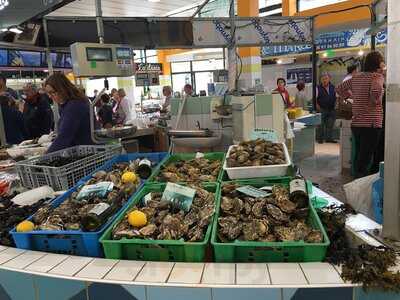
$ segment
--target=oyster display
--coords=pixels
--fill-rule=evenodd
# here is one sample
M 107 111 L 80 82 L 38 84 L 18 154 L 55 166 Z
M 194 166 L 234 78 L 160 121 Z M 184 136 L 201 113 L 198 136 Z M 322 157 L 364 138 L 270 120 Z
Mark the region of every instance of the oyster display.
M 99 183 L 105 181 L 110 181 L 114 183 L 113 189 L 103 198 L 90 194 L 81 199 L 77 199 L 79 193 L 83 186 L 77 191 L 72 193 L 69 198 L 56 207 L 48 204 L 40 208 L 33 216 L 32 221 L 36 225 L 35 230 L 46 230 L 59 231 L 66 230 L 70 231 L 79 230 L 84 230 L 81 222 L 96 205 L 100 203 L 106 203 L 118 210 L 129 198 L 135 191 L 140 182 L 123 184 L 121 178 L 124 172 L 133 170 L 129 168 L 129 163 L 118 163 L 113 165 L 111 172 L 99 171 L 94 173 L 90 179 L 86 182 L 84 186 Z M 151 216 L 152 211 L 148 209 L 145 213 Z
M 255 198 L 247 195 L 236 190 L 239 186 L 235 184 L 226 184 L 221 187 L 222 194 L 220 208 L 220 215 L 218 219 L 218 237 L 221 242 L 227 242 L 237 240 L 249 241 L 272 242 L 304 241 L 308 243 L 319 243 L 323 241 L 323 237 L 321 232 L 312 228 L 307 222 L 308 219 L 309 209 L 297 208 L 296 204 L 290 201 L 288 189 L 282 186 L 275 185 L 272 189 L 272 195 L 265 198 Z
M 278 143 L 274 143 L 261 139 L 256 140 L 243 142 L 236 146 L 232 147 L 228 157 L 227 158 L 227 166 L 231 168 L 237 167 L 254 166 L 275 165 L 286 164 L 286 159 L 283 144 Z
M 112 232 L 112 239 L 133 238 L 160 240 L 182 240 L 190 242 L 198 242 L 204 240 L 205 234 L 209 225 L 212 221 L 215 210 L 214 195 L 215 194 L 197 186 L 192 186 L 196 191 L 195 197 L 188 212 L 185 212 L 176 208 L 173 203 L 167 201 L 161 200 L 161 193 L 150 193 L 144 197 L 144 199 L 130 210 L 122 221 L 113 228 Z M 130 225 L 128 221 L 128 214 L 133 210 L 138 210 L 146 214 L 147 218 L 147 223 L 145 227 L 138 229 Z
M 207 181 L 212 182 L 217 181 L 222 166 L 222 162 L 218 160 L 211 160 L 204 158 L 196 158 L 191 160 L 185 161 L 179 161 L 173 162 L 168 165 L 161 168 L 160 173 L 157 178 L 157 181 L 162 182 L 171 182 L 175 183 L 182 182 L 194 182 L 194 183 Z

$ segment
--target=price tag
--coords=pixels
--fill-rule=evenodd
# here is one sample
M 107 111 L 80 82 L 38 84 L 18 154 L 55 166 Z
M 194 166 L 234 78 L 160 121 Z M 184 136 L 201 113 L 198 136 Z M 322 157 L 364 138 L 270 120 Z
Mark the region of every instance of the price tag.
M 238 188 L 236 188 L 237 191 L 254 198 L 262 198 L 270 196 L 272 194 L 267 192 L 256 188 L 248 185 L 246 186 L 242 186 Z
M 166 187 L 162 196 L 162 200 L 170 202 L 174 205 L 173 206 L 186 212 L 190 210 L 192 203 L 196 193 L 196 190 L 191 188 L 168 182 Z
M 101 182 L 96 184 L 83 186 L 79 193 L 78 192 L 77 200 L 89 197 L 98 197 L 103 198 L 113 189 L 114 185 L 112 182 L 106 182 L 108 181 L 104 182 Z

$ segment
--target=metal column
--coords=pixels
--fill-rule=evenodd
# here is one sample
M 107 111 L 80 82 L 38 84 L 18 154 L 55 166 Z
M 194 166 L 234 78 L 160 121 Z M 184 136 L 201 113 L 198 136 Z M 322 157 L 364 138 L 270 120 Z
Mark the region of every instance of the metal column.
M 228 46 L 228 89 L 230 92 L 237 91 L 238 89 L 237 66 L 237 55 L 238 57 L 237 51 L 235 35 L 235 1 L 231 0 L 229 12 L 230 22 L 231 43 Z
M 316 97 L 317 97 L 316 93 L 318 81 L 318 59 L 317 48 L 315 42 L 315 32 L 314 34 L 315 26 L 315 18 L 313 18 L 312 21 L 312 29 L 311 27 L 312 33 L 312 39 L 313 43 L 312 48 L 312 79 L 313 77 L 312 86 L 312 92 L 313 110 L 316 110 Z
M 101 1 L 103 0 L 95 0 L 96 18 L 97 29 L 98 33 L 99 43 L 102 44 L 104 43 L 104 28 L 102 16 L 102 10 Z
M 383 236 L 400 241 L 400 136 L 399 132 L 400 121 L 399 117 L 400 113 L 400 74 L 397 67 L 400 66 L 400 47 L 398 43 L 398 38 L 400 34 L 400 1 L 396 0 L 388 0 L 388 25 L 387 64 L 388 68 L 387 73 L 386 128 L 385 140 L 386 138 L 385 153 L 384 196 L 384 213 Z

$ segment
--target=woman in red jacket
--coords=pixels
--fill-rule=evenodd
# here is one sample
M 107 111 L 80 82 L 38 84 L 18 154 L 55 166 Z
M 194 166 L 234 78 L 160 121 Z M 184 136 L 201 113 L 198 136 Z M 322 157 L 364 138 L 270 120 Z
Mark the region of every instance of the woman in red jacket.
M 278 78 L 277 81 L 277 88 L 273 91 L 275 92 L 279 92 L 279 93 L 281 96 L 285 106 L 285 108 L 290 108 L 293 106 L 290 101 L 290 98 L 289 93 L 286 88 L 286 80 L 283 78 Z
M 374 153 L 378 145 L 380 137 L 382 133 L 383 117 L 382 99 L 384 92 L 384 81 L 383 72 L 385 68 L 384 57 L 378 52 L 371 52 L 366 57 L 364 63 L 364 68 L 363 72 L 357 73 L 349 80 L 342 83 L 336 88 L 336 92 L 343 98 L 348 97 L 349 90 L 352 94 L 353 101 L 352 110 L 352 131 L 356 146 L 355 177 L 358 178 L 366 176 L 370 174 L 369 167 L 371 165 Z

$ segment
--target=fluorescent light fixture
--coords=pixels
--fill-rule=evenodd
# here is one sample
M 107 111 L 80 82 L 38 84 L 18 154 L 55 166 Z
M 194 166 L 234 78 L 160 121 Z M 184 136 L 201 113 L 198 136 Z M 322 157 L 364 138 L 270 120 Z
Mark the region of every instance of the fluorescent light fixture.
M 359 56 L 363 56 L 364 55 L 364 51 L 363 50 L 359 50 L 358 54 Z
M 154 2 L 152 3 L 160 2 L 160 0 L 148 0 L 148 2 Z
M 6 28 L 2 28 L 1 30 L 0 28 L 0 32 L 7 32 L 9 30 Z
M 0 10 L 2 10 L 9 5 L 9 1 L 7 0 L 0 0 Z
M 328 53 L 326 52 L 324 52 L 323 55 L 324 58 L 328 57 Z
M 282 59 L 279 59 L 275 62 L 278 64 L 282 64 L 283 63 Z
M 9 31 L 10 31 L 17 34 L 21 34 L 23 31 L 21 29 L 14 27 L 12 28 L 10 28 Z

